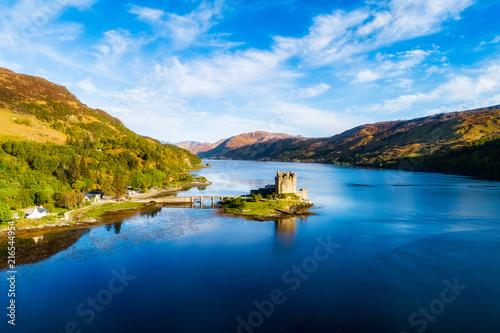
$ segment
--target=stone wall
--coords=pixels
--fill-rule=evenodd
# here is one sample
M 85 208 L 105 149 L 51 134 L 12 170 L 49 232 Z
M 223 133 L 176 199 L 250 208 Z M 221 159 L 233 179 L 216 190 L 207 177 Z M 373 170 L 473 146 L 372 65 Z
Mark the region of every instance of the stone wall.
M 305 200 L 308 200 L 308 189 L 306 188 L 301 188 L 300 190 L 295 193 Z

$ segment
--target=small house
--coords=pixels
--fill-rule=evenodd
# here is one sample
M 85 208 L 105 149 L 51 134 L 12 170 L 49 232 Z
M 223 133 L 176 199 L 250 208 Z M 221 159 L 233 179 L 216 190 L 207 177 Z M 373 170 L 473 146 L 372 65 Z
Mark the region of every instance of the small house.
M 46 216 L 46 215 L 50 212 L 41 205 L 39 206 L 37 206 L 26 209 L 23 210 L 25 214 L 24 217 L 32 219 L 33 218 L 41 218 Z
M 85 201 L 89 201 L 91 204 L 95 204 L 99 203 L 102 198 L 102 193 L 100 192 L 83 192 L 83 193 L 85 196 Z

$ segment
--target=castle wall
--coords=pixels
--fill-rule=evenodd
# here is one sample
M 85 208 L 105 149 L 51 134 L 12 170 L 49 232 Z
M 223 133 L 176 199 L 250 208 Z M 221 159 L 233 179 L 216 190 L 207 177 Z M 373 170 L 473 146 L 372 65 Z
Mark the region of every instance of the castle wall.
M 263 188 L 260 188 L 255 190 L 251 190 L 250 192 L 251 196 L 252 194 L 255 195 L 260 194 L 264 197 L 267 195 L 271 195 L 274 191 L 275 193 L 275 185 L 267 185 Z
M 308 200 L 308 189 L 306 188 L 301 188 L 300 190 L 295 193 L 304 199 L 304 200 Z

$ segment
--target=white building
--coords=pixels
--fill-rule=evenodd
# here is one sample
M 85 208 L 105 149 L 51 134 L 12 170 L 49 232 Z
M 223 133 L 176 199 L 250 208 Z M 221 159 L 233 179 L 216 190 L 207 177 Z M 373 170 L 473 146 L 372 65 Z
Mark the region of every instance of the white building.
M 23 210 L 25 214 L 24 217 L 27 218 L 41 218 L 46 216 L 46 215 L 50 212 L 41 205 L 39 206 L 37 206 L 26 209 Z
M 102 198 L 103 198 L 101 194 L 102 193 L 94 192 L 86 192 L 82 193 L 85 195 L 85 200 L 90 202 L 91 204 L 95 204 L 99 203 Z

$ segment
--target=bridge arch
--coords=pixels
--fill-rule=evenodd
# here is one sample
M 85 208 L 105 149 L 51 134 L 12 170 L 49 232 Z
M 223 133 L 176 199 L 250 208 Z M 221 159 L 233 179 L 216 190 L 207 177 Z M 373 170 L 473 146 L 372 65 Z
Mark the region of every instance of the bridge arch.
M 198 204 L 200 208 L 207 207 L 214 207 L 215 204 L 220 202 L 221 200 L 222 202 L 222 197 L 216 196 L 192 196 L 190 201 L 194 204 Z

